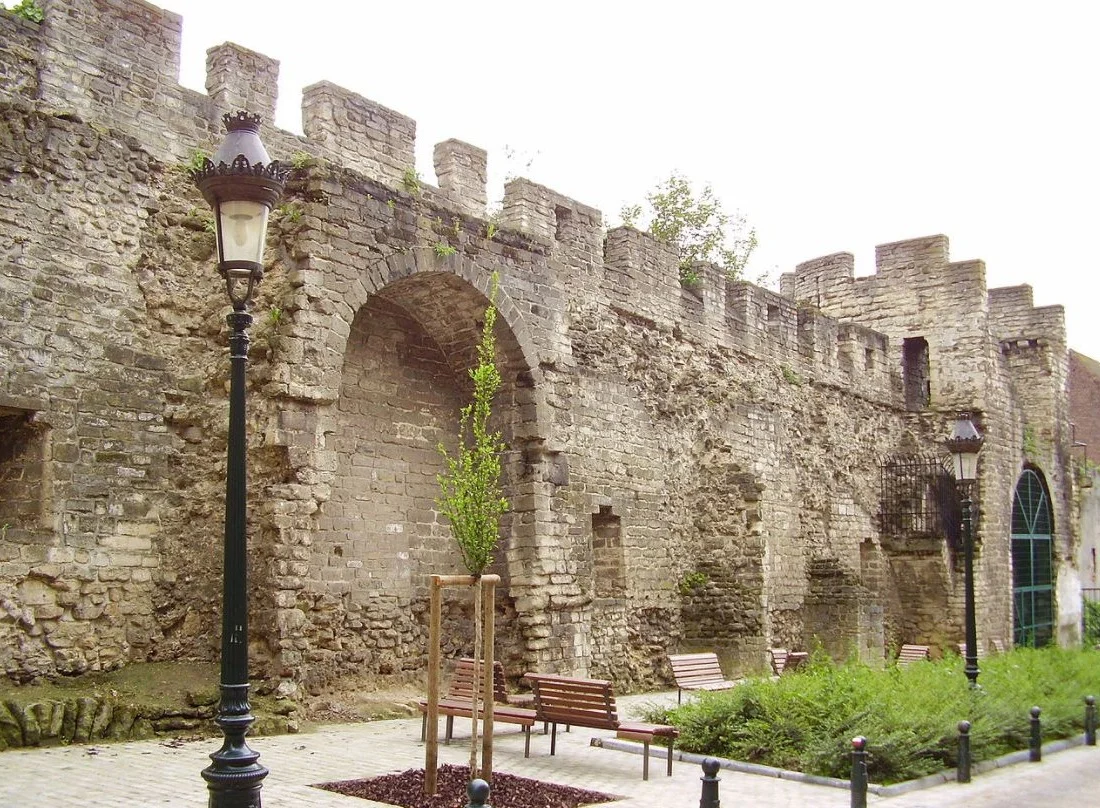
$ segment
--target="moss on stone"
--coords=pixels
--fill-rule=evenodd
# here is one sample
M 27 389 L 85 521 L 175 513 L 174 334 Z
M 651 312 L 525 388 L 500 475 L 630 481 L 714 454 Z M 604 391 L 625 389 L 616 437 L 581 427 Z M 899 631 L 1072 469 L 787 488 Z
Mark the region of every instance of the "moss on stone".
M 212 720 L 218 700 L 219 667 L 212 663 L 168 662 L 131 665 L 116 671 L 69 677 L 23 685 L 0 681 L 0 750 L 30 746 L 147 739 L 163 735 L 194 735 L 215 736 L 219 733 Z M 296 729 L 297 704 L 288 699 L 255 694 L 250 701 L 257 720 L 252 734 L 279 734 Z

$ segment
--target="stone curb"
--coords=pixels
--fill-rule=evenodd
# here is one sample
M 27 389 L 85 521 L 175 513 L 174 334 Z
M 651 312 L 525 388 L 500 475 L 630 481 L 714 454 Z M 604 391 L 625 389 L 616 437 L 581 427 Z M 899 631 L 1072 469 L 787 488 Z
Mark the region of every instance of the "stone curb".
M 771 777 L 797 782 L 846 789 L 850 788 L 850 780 L 814 775 L 757 764 L 719 758 L 715 758 L 719 763 L 721 768 L 748 774 Z M 956 770 L 949 769 L 912 780 L 887 786 L 868 784 L 868 792 L 883 797 L 897 796 L 955 781 L 957 776 Z M 971 774 L 978 774 L 1021 763 L 1030 762 L 1028 749 L 1006 754 L 994 759 L 973 764 Z M 641 755 L 644 751 L 644 746 L 633 742 L 604 738 L 591 738 L 591 745 Z M 1084 735 L 1056 740 L 1042 746 L 1043 755 L 1053 754 L 1084 744 Z M 674 752 L 673 759 L 680 762 L 700 764 L 707 758 L 713 756 L 684 752 Z M 651 757 L 655 754 L 651 748 Z

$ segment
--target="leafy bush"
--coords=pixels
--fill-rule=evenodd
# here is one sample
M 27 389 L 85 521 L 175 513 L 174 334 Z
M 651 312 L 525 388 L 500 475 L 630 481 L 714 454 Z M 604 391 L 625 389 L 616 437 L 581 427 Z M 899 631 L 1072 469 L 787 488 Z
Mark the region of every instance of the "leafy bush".
M 1084 601 L 1084 633 L 1083 637 L 1085 646 L 1091 648 L 1100 645 L 1100 601 Z
M 697 261 L 723 264 L 728 278 L 740 278 L 749 259 L 757 245 L 755 229 L 749 228 L 744 217 L 739 214 L 731 216 L 724 211 L 720 202 L 708 184 L 697 195 L 688 179 L 674 172 L 645 197 L 648 208 L 648 230 L 657 240 L 676 247 L 680 257 L 680 280 L 691 285 L 700 281 L 695 266 Z M 621 213 L 624 225 L 636 228 L 646 212 L 640 204 L 623 206 Z
M 755 679 L 729 691 L 702 694 L 679 707 L 649 713 L 648 719 L 671 722 L 680 728 L 679 749 L 845 779 L 850 774 L 850 740 L 859 734 L 868 737 L 868 771 L 873 782 L 891 783 L 915 778 L 957 765 L 957 723 L 964 719 L 971 721 L 971 749 L 975 762 L 1027 747 L 1030 706 L 1041 706 L 1044 739 L 1065 737 L 1083 730 L 1084 695 L 1100 693 L 1100 657 L 1093 651 L 1048 648 L 1024 649 L 982 659 L 981 688 L 970 689 L 959 657 L 877 670 L 856 662 L 839 665 L 816 653 L 804 671 L 774 679 Z

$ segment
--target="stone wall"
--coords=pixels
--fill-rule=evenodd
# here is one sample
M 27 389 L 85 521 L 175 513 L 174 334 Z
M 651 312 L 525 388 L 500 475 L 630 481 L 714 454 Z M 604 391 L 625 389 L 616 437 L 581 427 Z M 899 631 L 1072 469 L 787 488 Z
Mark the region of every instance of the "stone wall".
M 263 285 L 253 307 L 248 426 L 252 660 L 257 673 L 319 686 L 349 675 L 407 677 L 422 674 L 426 655 L 427 575 L 462 571 L 435 501 L 440 442 L 453 443 L 490 287 L 498 279 L 498 354 L 504 382 L 495 417 L 507 443 L 503 483 L 510 505 L 497 555 L 499 653 L 512 676 L 533 668 L 605 676 L 631 688 L 664 680 L 669 650 L 717 649 L 732 671 L 762 669 L 770 645 L 881 659 L 887 646 L 920 641 L 948 647 L 962 637 L 961 562 L 942 536 L 891 535 L 880 526 L 880 464 L 889 455 L 938 455 L 956 410 L 974 410 L 987 437 L 979 496 L 979 622 L 983 636 L 1011 636 L 1011 583 L 1006 504 L 1025 462 L 1042 469 L 1054 495 L 1064 577 L 1073 575 L 1064 328 L 1060 308 L 1035 309 L 1026 293 L 986 290 L 981 262 L 950 263 L 942 235 L 880 247 L 876 276 L 854 279 L 848 255 L 801 264 L 774 293 L 700 264 L 698 284 L 681 286 L 672 249 L 629 227 L 605 231 L 600 212 L 525 178 L 509 182 L 498 221 L 487 220 L 484 151 L 452 139 L 434 148 L 437 188 L 415 172 L 413 120 L 325 81 L 304 90 L 304 138 L 267 127 L 262 136 L 274 157 L 295 164 L 285 202 L 272 216 Z M 51 0 L 41 27 L 2 15 L 0 152 L 2 244 L 0 434 L 0 661 L 13 679 L 104 668 L 136 660 L 217 657 L 226 426 L 225 301 L 214 266 L 210 216 L 182 163 L 217 142 L 219 114 L 239 104 L 272 114 L 279 63 L 229 43 L 208 52 L 207 96 L 177 86 L 180 18 L 139 0 Z M 444 619 L 448 655 L 470 653 L 470 600 L 449 591 Z M 1041 434 L 1040 447 L 1025 457 L 1024 435 Z

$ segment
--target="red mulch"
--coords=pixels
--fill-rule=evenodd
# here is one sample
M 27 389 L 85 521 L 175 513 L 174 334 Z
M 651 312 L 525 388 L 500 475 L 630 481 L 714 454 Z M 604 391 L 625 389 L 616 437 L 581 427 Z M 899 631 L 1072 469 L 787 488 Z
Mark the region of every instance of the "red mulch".
M 407 808 L 464 808 L 469 804 L 466 789 L 468 781 L 468 767 L 445 765 L 438 768 L 436 795 L 426 797 L 423 792 L 424 769 L 417 769 L 365 779 L 318 784 L 316 787 L 350 796 L 373 800 Z M 486 804 L 495 808 L 575 808 L 579 806 L 616 800 L 621 797 L 583 789 L 539 781 L 514 775 L 496 772 L 493 776 L 489 798 Z

